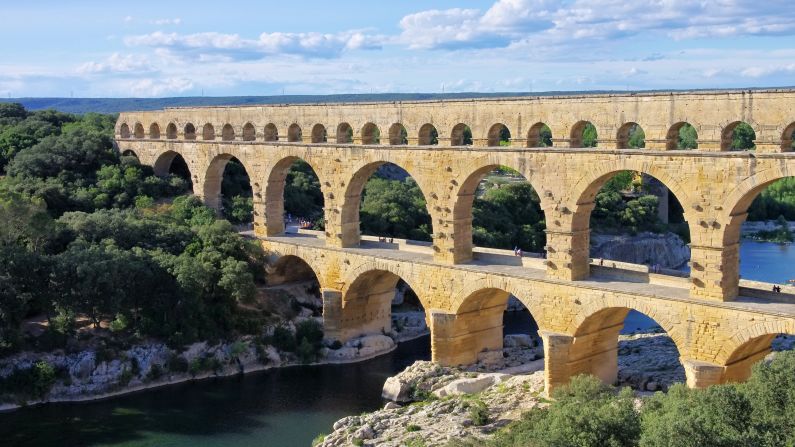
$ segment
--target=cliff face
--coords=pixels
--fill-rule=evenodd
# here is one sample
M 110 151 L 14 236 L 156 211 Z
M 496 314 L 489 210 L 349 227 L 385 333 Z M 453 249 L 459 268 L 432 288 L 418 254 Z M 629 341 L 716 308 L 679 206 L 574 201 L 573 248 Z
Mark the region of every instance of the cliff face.
M 657 264 L 664 268 L 676 269 L 686 264 L 690 258 L 690 249 L 678 235 L 671 233 L 657 234 L 645 232 L 634 236 L 595 234 L 591 235 L 591 256 L 595 258 L 601 258 L 625 262 L 650 265 Z

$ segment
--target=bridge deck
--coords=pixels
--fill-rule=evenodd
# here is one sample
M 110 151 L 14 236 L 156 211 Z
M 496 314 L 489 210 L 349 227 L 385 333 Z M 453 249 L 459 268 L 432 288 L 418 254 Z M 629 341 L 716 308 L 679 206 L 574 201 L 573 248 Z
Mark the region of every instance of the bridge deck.
M 602 275 L 596 271 L 589 279 L 570 282 L 547 278 L 540 261 L 537 267 L 525 265 L 512 265 L 501 263 L 499 259 L 475 260 L 462 264 L 450 265 L 434 262 L 432 253 L 429 247 L 419 246 L 413 249 L 386 248 L 384 244 L 363 239 L 359 248 L 341 248 L 327 247 L 323 238 L 314 234 L 302 233 L 286 233 L 278 236 L 263 238 L 270 241 L 316 248 L 320 250 L 330 250 L 350 252 L 354 254 L 398 261 L 405 261 L 439 267 L 520 278 L 549 283 L 574 284 L 578 287 L 615 292 L 629 293 L 634 295 L 732 309 L 742 310 L 770 315 L 789 317 L 795 316 L 795 296 L 788 294 L 781 294 L 781 301 L 745 295 L 739 295 L 735 301 L 725 302 L 698 300 L 689 297 L 687 282 L 681 278 L 681 284 L 659 284 L 618 280 L 610 274 L 611 268 L 601 267 Z M 255 237 L 253 232 L 241 232 L 248 237 Z

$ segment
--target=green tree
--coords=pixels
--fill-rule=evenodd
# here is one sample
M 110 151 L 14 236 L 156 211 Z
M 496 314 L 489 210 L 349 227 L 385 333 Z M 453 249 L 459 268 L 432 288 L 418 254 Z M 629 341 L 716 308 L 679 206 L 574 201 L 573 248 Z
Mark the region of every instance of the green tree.
M 364 198 L 361 205 L 361 227 L 363 233 L 373 235 L 413 239 L 430 241 L 431 222 L 422 193 L 414 180 L 409 177 L 404 181 L 389 180 L 373 176 L 367 183 L 364 189 Z
M 754 141 L 756 137 L 754 130 L 751 126 L 744 122 L 741 122 L 734 127 L 732 134 L 732 138 L 730 146 L 730 150 L 734 151 L 749 150 L 755 150 L 755 145 Z
M 582 139 L 582 143 L 583 147 L 596 147 L 598 143 L 598 137 L 597 132 L 595 127 L 592 123 L 588 122 L 585 126 L 583 130 Z
M 698 145 L 697 141 L 698 141 L 696 129 L 688 123 L 686 123 L 680 127 L 678 134 L 677 149 L 697 149 Z

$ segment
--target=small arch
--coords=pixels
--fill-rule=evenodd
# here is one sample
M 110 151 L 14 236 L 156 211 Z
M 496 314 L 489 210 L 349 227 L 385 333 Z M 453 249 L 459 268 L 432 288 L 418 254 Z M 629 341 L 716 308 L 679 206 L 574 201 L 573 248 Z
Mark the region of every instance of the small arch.
M 430 123 L 426 123 L 420 128 L 418 136 L 418 145 L 438 145 L 438 133 L 436 128 Z
M 369 122 L 363 126 L 361 132 L 361 136 L 362 144 L 369 145 L 373 145 L 380 144 L 380 130 L 376 124 Z
M 575 148 L 596 147 L 598 144 L 598 135 L 595 126 L 589 121 L 582 120 L 578 122 L 572 127 L 570 135 L 570 147 Z
M 510 130 L 504 124 L 500 123 L 495 123 L 490 129 L 487 136 L 488 140 L 488 146 L 492 147 L 503 146 L 510 146 L 511 136 Z
M 142 139 L 145 137 L 143 124 L 139 123 L 136 123 L 134 129 L 134 137 L 137 139 Z
M 232 125 L 228 123 L 223 126 L 222 131 L 222 140 L 225 141 L 234 141 L 235 139 L 235 132 L 232 126 Z
M 208 141 L 215 140 L 215 134 L 214 127 L 209 123 L 208 123 L 203 126 L 202 135 L 202 139 Z
M 336 135 L 336 142 L 339 144 L 351 144 L 353 139 L 353 130 L 349 123 L 343 122 L 338 125 Z
M 150 126 L 149 131 L 149 138 L 152 139 L 159 139 L 160 137 L 160 128 L 158 124 L 153 122 Z
M 795 151 L 795 122 L 793 122 L 785 129 L 782 135 L 782 141 L 781 148 L 782 152 L 790 152 Z
M 279 141 L 278 130 L 274 123 L 270 123 L 265 126 L 263 135 L 264 137 L 264 141 L 274 142 Z
M 527 138 L 527 148 L 542 147 L 548 147 L 552 146 L 552 135 L 550 127 L 541 121 L 532 126 L 528 131 Z
M 302 128 L 296 123 L 292 123 L 288 128 L 288 142 L 302 142 Z
M 254 141 L 256 138 L 256 132 L 255 128 L 253 124 L 249 122 L 250 123 L 246 123 L 243 127 L 242 134 L 242 140 L 245 141 Z
M 471 130 L 469 126 L 463 123 L 460 123 L 453 127 L 451 134 L 451 138 L 450 136 L 452 146 L 467 146 L 473 144 L 472 138 L 472 134 Z
M 616 145 L 617 149 L 636 149 L 645 147 L 645 133 L 640 125 L 634 122 L 627 122 L 618 129 L 616 137 L 617 142 Z
M 389 145 L 408 145 L 408 135 L 406 130 L 404 126 L 400 123 L 395 123 L 390 126 L 389 133 Z
M 132 149 L 127 149 L 122 152 L 122 157 L 134 157 L 138 160 L 138 156 L 135 151 L 131 150 Z
M 721 133 L 721 151 L 736 151 L 755 150 L 755 145 L 754 140 L 757 138 L 753 127 L 743 121 L 735 121 L 724 127 Z
M 195 126 L 191 123 L 187 123 L 184 129 L 184 139 L 187 140 L 196 140 L 196 131 Z
M 683 150 L 698 149 L 698 137 L 696 129 L 689 122 L 682 121 L 672 125 L 666 135 L 666 150 Z
M 327 131 L 324 125 L 320 124 L 314 124 L 312 131 L 312 143 L 327 143 Z
M 120 127 L 120 137 L 126 139 L 130 138 L 130 131 L 129 127 L 127 123 L 123 123 Z
M 175 124 L 173 123 L 169 123 L 166 130 L 166 138 L 169 139 L 176 139 L 177 137 L 177 128 Z

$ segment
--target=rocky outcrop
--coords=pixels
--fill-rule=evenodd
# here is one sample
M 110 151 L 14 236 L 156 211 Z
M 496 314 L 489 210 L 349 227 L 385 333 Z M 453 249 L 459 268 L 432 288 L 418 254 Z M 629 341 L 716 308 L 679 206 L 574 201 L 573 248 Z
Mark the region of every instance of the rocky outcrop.
M 690 258 L 690 249 L 679 236 L 673 233 L 658 234 L 647 232 L 643 232 L 634 236 L 624 235 L 591 234 L 591 254 L 593 258 L 601 258 L 637 264 L 658 265 L 664 268 L 675 269 L 679 268 L 686 264 Z

